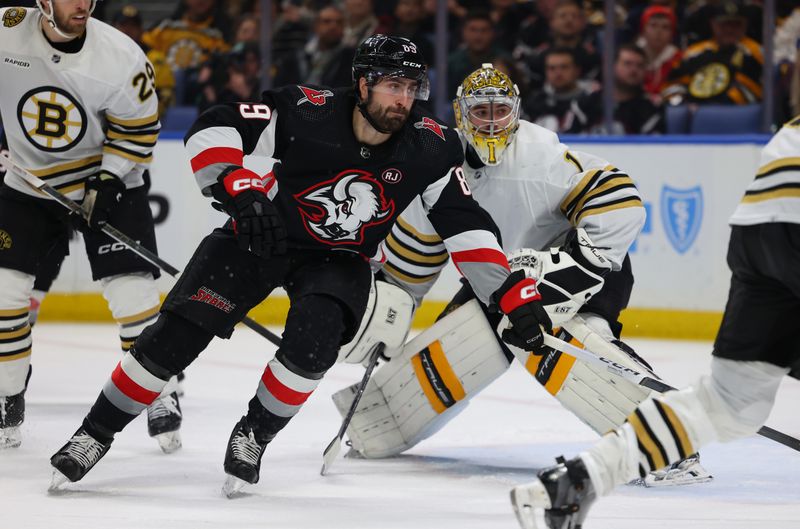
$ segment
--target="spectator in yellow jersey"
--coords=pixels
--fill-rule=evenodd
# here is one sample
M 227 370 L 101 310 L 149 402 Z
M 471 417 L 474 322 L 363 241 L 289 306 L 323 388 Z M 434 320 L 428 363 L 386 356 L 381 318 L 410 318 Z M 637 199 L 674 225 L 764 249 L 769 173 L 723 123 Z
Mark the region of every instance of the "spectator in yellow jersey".
M 142 48 L 153 67 L 155 78 L 155 84 L 158 101 L 158 107 L 159 117 L 163 118 L 167 109 L 172 103 L 174 99 L 175 79 L 164 54 L 160 51 L 151 48 L 142 42 L 143 28 L 142 19 L 138 9 L 132 5 L 127 5 L 114 15 L 112 22 L 115 28 L 124 33 L 137 43 Z
M 230 27 L 225 16 L 220 9 L 217 0 L 182 0 L 173 16 L 160 22 L 157 26 L 144 34 L 142 40 L 146 45 L 165 54 L 168 62 L 173 71 L 198 67 L 208 59 L 211 53 L 228 51 L 230 47 L 227 41 Z
M 717 5 L 711 22 L 713 35 L 712 39 L 699 42 L 687 49 L 681 62 L 670 74 L 670 83 L 663 94 L 670 99 L 683 99 L 689 102 L 745 105 L 759 102 L 762 97 L 761 79 L 763 64 L 763 58 L 760 44 L 746 36 L 747 20 L 743 14 L 741 2 L 726 0 Z

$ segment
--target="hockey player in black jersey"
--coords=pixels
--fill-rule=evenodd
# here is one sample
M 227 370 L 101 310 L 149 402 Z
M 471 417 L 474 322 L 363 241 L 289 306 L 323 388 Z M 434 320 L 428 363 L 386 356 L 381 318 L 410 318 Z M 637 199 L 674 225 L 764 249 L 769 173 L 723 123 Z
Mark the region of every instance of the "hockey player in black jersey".
M 417 195 L 421 197 L 429 217 L 456 264 L 483 301 L 497 306 L 513 324 L 508 340 L 530 350 L 540 346 L 542 328 L 551 328 L 533 279 L 526 279 L 523 272 L 513 273 L 492 231 L 492 221 L 473 199 L 461 169 L 463 152 L 456 134 L 414 104 L 416 99 L 426 99 L 429 92 L 425 61 L 413 43 L 407 39 L 377 35 L 366 39 L 359 47 L 353 61 L 353 90 L 294 85 L 263 93 L 262 102 L 217 106 L 202 114 L 185 137 L 191 164 L 202 193 L 217 200 L 215 206 L 231 215 L 228 223 L 205 238 L 163 305 L 158 321 L 144 332 L 114 372 L 78 431 L 50 460 L 55 468 L 52 487 L 81 479 L 108 450 L 114 437 L 147 406 L 170 376 L 186 368 L 215 336 L 227 338 L 244 315 L 280 285 L 285 288 L 292 303 L 279 349 L 264 371 L 247 411 L 233 428 L 225 456 L 226 494 L 232 494 L 244 484 L 258 482 L 261 458 L 267 445 L 299 410 L 337 358 L 338 347 L 353 337 L 366 306 L 371 280 L 369 259 L 375 257 L 394 220 Z M 264 178 L 242 166 L 245 153 L 279 160 Z

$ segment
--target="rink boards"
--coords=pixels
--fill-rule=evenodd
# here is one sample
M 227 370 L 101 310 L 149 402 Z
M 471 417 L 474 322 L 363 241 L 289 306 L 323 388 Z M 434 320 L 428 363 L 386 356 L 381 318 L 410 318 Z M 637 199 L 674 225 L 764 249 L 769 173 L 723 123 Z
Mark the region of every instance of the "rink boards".
M 573 148 L 601 156 L 628 173 L 637 182 L 647 210 L 647 221 L 631 252 L 636 281 L 629 311 L 624 314 L 625 332 L 629 335 L 664 337 L 711 338 L 716 330 L 727 295 L 729 276 L 725 256 L 730 230 L 726 223 L 758 165 L 759 152 L 766 137 L 691 137 L 601 139 L 571 138 L 563 140 Z M 157 222 L 157 233 L 160 256 L 178 268 L 185 266 L 202 237 L 224 221 L 224 216 L 208 206 L 209 199 L 202 197 L 197 190 L 181 140 L 166 137 L 157 144 L 152 167 L 151 203 Z M 42 317 L 49 320 L 102 321 L 110 318 L 97 284 L 92 283 L 81 241 L 73 241 L 71 253 L 43 308 Z M 435 286 L 428 302 L 418 311 L 417 324 L 423 325 L 433 320 L 457 286 L 458 275 L 451 265 Z M 280 324 L 289 305 L 287 299 L 279 294 L 255 310 L 254 316 L 261 321 Z M 174 281 L 169 277 L 160 279 L 161 290 L 166 292 Z M 247 166 L 265 172 L 268 165 L 250 160 Z

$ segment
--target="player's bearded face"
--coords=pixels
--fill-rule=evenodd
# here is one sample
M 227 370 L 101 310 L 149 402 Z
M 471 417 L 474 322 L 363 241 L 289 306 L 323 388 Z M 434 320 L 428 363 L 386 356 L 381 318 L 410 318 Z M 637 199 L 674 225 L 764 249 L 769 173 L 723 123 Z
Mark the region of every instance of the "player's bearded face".
M 87 0 L 50 0 L 51 8 L 53 11 L 56 24 L 62 32 L 72 35 L 80 35 L 85 29 L 90 16 L 89 9 L 91 2 Z
M 382 129 L 395 132 L 402 128 L 409 116 L 418 82 L 409 79 L 399 78 L 388 78 L 380 81 L 370 90 L 370 96 L 367 103 L 367 110 L 372 118 Z

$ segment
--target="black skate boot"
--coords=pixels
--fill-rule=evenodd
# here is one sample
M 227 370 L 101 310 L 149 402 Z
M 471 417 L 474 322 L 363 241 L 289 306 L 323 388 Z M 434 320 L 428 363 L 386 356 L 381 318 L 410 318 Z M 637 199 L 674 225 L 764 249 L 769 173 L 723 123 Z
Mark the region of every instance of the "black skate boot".
M 173 392 L 163 397 L 159 397 L 147 408 L 148 428 L 149 435 L 157 440 L 161 448 L 164 453 L 171 453 L 177 450 L 182 446 L 180 434 L 179 430 L 182 422 L 182 415 L 177 393 Z
M 51 457 L 50 462 L 54 468 L 49 491 L 55 491 L 68 481 L 76 482 L 83 478 L 106 453 L 110 447 L 113 439 L 103 442 L 97 440 L 81 426 L 65 445 Z
M 16 395 L 0 397 L 0 449 L 18 447 L 22 442 L 20 427 L 24 420 L 25 405 L 24 394 L 24 390 Z
M 239 422 L 235 425 L 228 442 L 224 463 L 224 469 L 228 476 L 223 487 L 223 493 L 228 497 L 232 497 L 247 484 L 253 484 L 258 482 L 261 459 L 265 449 L 270 439 L 259 441 L 246 416 L 243 416 Z
M 524 529 L 580 529 L 591 505 L 596 500 L 596 493 L 583 461 L 578 457 L 567 462 L 560 456 L 557 460 L 558 465 L 539 471 L 537 480 L 529 484 L 517 486 L 511 492 L 511 501 L 520 525 Z

